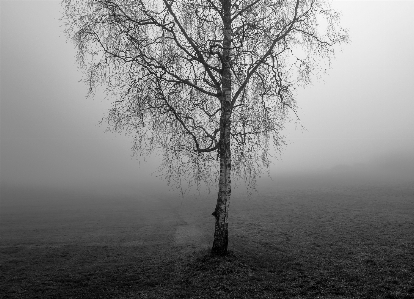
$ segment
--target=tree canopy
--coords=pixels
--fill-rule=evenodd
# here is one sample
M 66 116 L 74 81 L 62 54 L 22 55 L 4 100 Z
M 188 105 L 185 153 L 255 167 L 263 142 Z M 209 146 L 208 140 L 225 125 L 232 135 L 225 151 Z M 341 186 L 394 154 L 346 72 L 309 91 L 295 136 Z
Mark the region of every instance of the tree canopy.
M 77 60 L 84 70 L 91 93 L 99 85 L 104 85 L 110 97 L 115 99 L 107 118 L 108 123 L 113 130 L 130 132 L 134 137 L 134 151 L 145 155 L 157 149 L 162 150 L 165 174 L 171 179 L 185 178 L 198 182 L 203 181 L 210 182 L 218 170 L 217 160 L 220 141 L 220 117 L 222 113 L 224 70 L 227 65 L 231 78 L 230 110 L 231 128 L 232 174 L 252 182 L 263 167 L 269 166 L 271 145 L 278 149 L 284 142 L 281 133 L 290 110 L 296 111 L 295 88 L 309 83 L 313 75 L 324 69 L 333 56 L 336 44 L 347 41 L 347 32 L 340 27 L 338 14 L 329 8 L 329 3 L 323 0 L 246 0 L 234 1 L 212 0 L 63 0 L 65 11 L 66 32 L 73 38 L 78 48 Z M 230 37 L 228 47 L 224 43 L 226 31 Z M 230 13 L 225 15 L 226 4 Z

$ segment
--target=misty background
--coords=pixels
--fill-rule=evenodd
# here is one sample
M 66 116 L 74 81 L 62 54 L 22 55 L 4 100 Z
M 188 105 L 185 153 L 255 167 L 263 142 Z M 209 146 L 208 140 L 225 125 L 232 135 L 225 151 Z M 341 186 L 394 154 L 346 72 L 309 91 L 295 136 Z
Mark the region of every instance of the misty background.
M 105 132 L 105 126 L 98 123 L 107 113 L 110 104 L 99 91 L 95 98 L 85 98 L 87 90 L 75 60 L 76 51 L 72 42 L 63 34 L 60 1 L 1 1 L 1 62 L 1 104 L 0 177 L 2 197 L 12 196 L 12 190 L 30 190 L 35 189 L 106 194 L 128 193 L 135 194 L 179 191 L 169 189 L 165 180 L 155 175 L 160 160 L 155 156 L 138 159 L 132 156 L 132 137 Z M 414 182 L 414 17 L 414 1 L 334 1 L 332 7 L 342 13 L 342 25 L 349 30 L 351 42 L 338 50 L 330 70 L 319 79 L 315 77 L 312 85 L 297 91 L 300 121 L 290 123 L 284 133 L 288 144 L 272 165 L 270 171 L 274 182 L 281 185 L 290 178 L 300 178 L 312 184 L 312 178 L 362 179 L 396 182 Z M 270 183 L 266 175 L 259 183 L 259 188 Z

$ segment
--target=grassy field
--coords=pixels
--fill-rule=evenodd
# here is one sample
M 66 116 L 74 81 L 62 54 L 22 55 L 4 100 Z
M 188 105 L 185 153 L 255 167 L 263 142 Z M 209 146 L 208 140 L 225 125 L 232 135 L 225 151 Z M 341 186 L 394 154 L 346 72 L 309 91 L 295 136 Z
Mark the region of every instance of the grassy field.
M 13 190 L 2 190 L 0 228 L 0 298 L 414 298 L 414 187 L 409 185 L 357 184 L 350 186 L 320 186 L 297 188 L 268 187 L 251 196 L 235 192 L 232 199 L 230 214 L 230 255 L 223 258 L 215 258 L 208 255 L 208 249 L 212 243 L 214 194 L 188 198 L 173 197 L 163 194 L 141 193 L 135 196 L 130 194 L 106 196 L 39 191 L 33 192 Z

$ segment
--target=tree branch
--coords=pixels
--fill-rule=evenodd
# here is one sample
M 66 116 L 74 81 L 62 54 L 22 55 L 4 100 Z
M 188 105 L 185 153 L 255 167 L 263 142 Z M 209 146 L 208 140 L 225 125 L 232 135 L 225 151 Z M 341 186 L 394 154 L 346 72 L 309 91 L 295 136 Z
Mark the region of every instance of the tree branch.
M 286 28 L 283 34 L 279 34 L 278 37 L 276 37 L 267 51 L 256 63 L 252 70 L 248 73 L 243 83 L 244 84 L 241 84 L 239 88 L 233 97 L 231 105 L 233 106 L 239 95 L 246 86 L 251 77 L 256 71 L 257 69 L 265 60 L 272 52 L 275 46 L 278 42 L 286 37 L 288 33 L 292 30 L 293 26 L 296 21 L 298 10 L 300 0 L 296 0 L 295 10 L 294 15 L 292 21 L 284 26 Z M 280 31 L 283 32 L 283 30 Z
M 179 27 L 181 32 L 189 43 L 193 49 L 196 53 L 199 59 L 199 62 L 202 63 L 208 74 L 210 78 L 214 83 L 218 89 L 220 88 L 220 84 L 213 74 L 212 73 L 210 69 L 211 68 L 207 62 L 205 60 L 199 49 L 195 44 L 193 40 L 191 39 L 173 11 L 171 6 L 168 2 L 167 0 L 163 0 L 163 1 L 167 8 L 169 12 L 173 18 L 175 22 Z

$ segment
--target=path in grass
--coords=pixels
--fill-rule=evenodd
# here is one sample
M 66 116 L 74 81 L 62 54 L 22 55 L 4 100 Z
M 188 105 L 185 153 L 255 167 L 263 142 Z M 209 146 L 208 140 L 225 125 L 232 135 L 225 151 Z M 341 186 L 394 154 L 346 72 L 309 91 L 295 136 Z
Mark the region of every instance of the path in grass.
M 184 255 L 196 250 L 202 250 L 208 248 L 212 240 L 212 235 L 214 231 L 214 219 L 209 212 L 213 205 L 207 198 L 187 198 L 183 199 L 178 199 L 175 203 L 170 201 L 168 209 L 173 216 L 177 220 L 173 237 L 174 246 Z
M 176 245 L 191 244 L 197 245 L 205 243 L 205 239 L 201 230 L 194 225 L 183 225 L 176 227 L 175 235 L 174 236 L 174 240 Z

